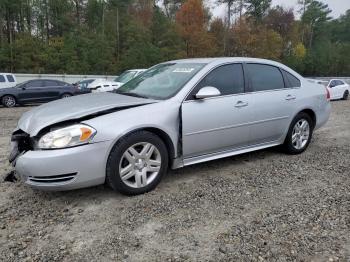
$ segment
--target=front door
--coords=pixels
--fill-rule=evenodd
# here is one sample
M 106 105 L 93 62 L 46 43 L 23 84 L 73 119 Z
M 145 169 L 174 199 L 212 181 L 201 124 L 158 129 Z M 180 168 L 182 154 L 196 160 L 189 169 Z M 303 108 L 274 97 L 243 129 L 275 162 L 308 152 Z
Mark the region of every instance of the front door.
M 253 117 L 252 108 L 252 102 L 249 96 L 245 94 L 245 88 L 242 64 L 227 64 L 218 67 L 213 70 L 205 77 L 201 81 L 193 90 L 184 102 L 182 106 L 182 127 L 183 149 L 184 161 L 186 165 L 186 159 L 205 155 L 247 146 L 250 141 L 250 125 Z M 203 99 L 195 99 L 195 95 L 201 88 L 206 86 L 211 86 L 216 88 L 221 92 L 221 96 L 214 97 Z
M 30 81 L 25 84 L 18 87 L 22 89 L 18 96 L 19 100 L 19 101 L 28 102 L 35 102 L 40 101 L 42 94 L 43 81 L 41 80 L 34 80 Z

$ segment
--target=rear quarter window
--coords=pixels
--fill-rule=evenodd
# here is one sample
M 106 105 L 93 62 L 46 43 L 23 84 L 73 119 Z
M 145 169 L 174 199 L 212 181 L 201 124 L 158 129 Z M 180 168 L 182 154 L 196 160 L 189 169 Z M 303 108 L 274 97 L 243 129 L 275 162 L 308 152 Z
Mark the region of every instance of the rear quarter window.
M 301 83 L 299 79 L 290 73 L 284 70 L 282 70 L 284 76 L 285 82 L 287 88 L 293 88 L 300 87 L 301 85 Z
M 8 81 L 9 82 L 15 82 L 14 77 L 12 75 L 8 75 L 6 76 Z
M 6 82 L 5 77 L 2 75 L 0 75 L 0 82 Z

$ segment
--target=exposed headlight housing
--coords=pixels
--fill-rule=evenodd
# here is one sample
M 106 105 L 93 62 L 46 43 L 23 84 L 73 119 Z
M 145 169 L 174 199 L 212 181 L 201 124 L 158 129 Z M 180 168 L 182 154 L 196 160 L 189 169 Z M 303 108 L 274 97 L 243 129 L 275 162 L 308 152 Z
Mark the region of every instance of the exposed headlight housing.
M 81 124 L 76 124 L 74 125 L 58 129 L 50 132 L 46 134 L 41 137 L 38 143 L 38 148 L 43 149 L 55 149 L 71 147 L 75 146 L 89 143 L 92 139 L 96 133 L 96 130 L 89 126 Z

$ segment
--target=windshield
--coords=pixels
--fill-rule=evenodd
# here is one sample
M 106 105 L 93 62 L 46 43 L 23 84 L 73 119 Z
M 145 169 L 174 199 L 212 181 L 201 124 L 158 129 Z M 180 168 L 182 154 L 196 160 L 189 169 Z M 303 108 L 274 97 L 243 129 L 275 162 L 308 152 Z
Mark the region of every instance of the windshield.
M 132 79 L 136 73 L 136 71 L 125 71 L 125 72 L 121 74 L 121 75 L 114 79 L 115 82 L 118 82 L 125 83 Z
M 165 99 L 170 97 L 174 95 L 197 73 L 205 64 L 201 63 L 168 63 L 164 64 L 160 64 L 155 66 L 141 74 L 122 86 L 114 92 L 123 94 L 158 99 Z

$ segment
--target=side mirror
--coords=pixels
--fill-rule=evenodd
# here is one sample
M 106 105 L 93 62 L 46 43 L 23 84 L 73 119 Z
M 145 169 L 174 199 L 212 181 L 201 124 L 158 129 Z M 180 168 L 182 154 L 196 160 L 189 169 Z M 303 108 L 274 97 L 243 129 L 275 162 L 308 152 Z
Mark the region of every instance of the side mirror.
M 23 87 L 20 89 L 25 90 L 26 90 L 26 87 Z
M 200 89 L 195 96 L 196 99 L 201 99 L 213 97 L 220 96 L 221 94 L 219 90 L 217 88 L 209 86 L 207 86 Z

